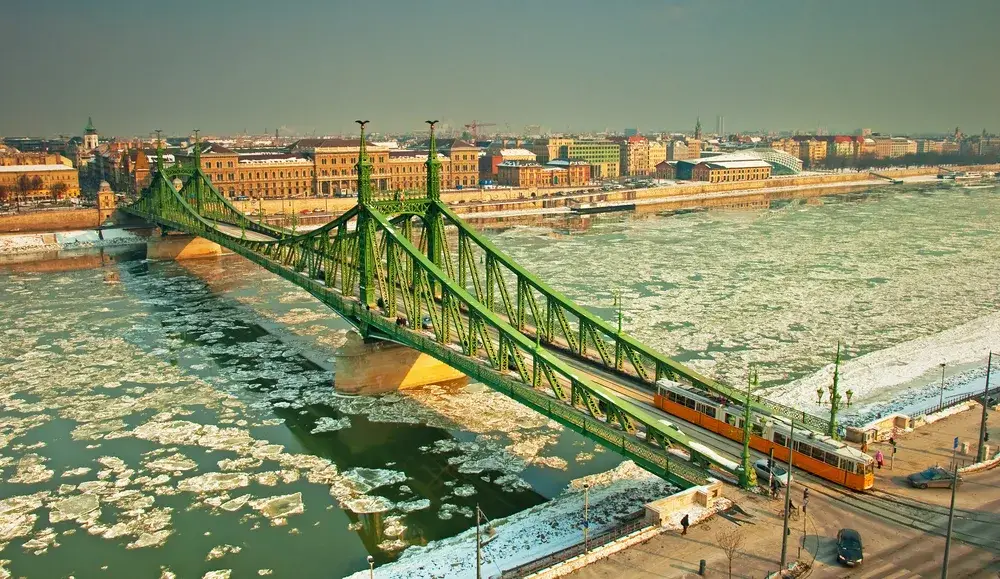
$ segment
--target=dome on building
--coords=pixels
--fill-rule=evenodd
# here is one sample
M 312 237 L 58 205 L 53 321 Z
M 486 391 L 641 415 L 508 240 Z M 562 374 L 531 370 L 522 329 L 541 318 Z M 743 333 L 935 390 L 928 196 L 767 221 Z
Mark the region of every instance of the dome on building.
M 112 192 L 112 189 L 108 181 L 101 181 L 99 185 L 99 192 Z

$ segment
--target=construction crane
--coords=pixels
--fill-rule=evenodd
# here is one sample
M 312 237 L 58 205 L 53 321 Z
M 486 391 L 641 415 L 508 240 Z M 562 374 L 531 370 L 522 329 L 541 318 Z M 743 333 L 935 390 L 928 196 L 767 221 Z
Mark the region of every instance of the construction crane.
M 496 123 L 481 123 L 475 120 L 469 124 L 465 124 L 464 128 L 470 131 L 473 141 L 478 141 L 478 129 L 484 127 L 496 126 Z

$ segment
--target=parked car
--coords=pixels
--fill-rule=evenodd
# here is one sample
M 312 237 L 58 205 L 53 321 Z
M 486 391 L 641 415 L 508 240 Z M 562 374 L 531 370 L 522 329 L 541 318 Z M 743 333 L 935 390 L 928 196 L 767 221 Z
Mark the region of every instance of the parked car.
M 909 475 L 907 479 L 913 487 L 923 489 L 930 487 L 947 488 L 951 488 L 954 477 L 952 473 L 945 469 L 938 466 L 933 466 L 920 472 Z M 961 485 L 963 479 L 958 476 L 958 484 Z
M 837 537 L 837 551 L 838 561 L 848 566 L 854 566 L 863 562 L 863 549 L 861 536 L 856 530 L 844 528 L 839 531 Z
M 780 487 L 789 484 L 791 477 L 786 469 L 775 462 L 768 466 L 769 459 L 760 459 L 755 462 L 753 466 L 757 476 L 758 485 L 765 487 L 770 480 L 775 480 Z

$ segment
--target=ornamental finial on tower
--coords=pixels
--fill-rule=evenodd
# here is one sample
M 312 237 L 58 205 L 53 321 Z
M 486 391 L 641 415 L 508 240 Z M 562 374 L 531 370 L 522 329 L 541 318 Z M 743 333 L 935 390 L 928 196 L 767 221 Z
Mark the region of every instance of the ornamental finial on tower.
M 365 128 L 369 121 L 367 120 L 357 120 L 361 130 L 358 161 L 356 167 L 358 179 L 357 183 L 358 197 L 359 204 L 364 205 L 371 201 L 372 195 L 370 177 L 372 166 L 368 161 L 366 157 L 365 144 Z
M 201 152 L 199 136 L 200 130 L 198 129 L 193 129 L 194 137 L 193 153 L 195 164 L 195 169 L 201 168 Z
M 157 147 L 157 168 L 158 172 L 162 174 L 164 169 L 163 164 L 163 159 L 162 142 L 161 137 L 162 131 L 160 128 L 155 130 L 157 141 L 156 145 Z
M 428 198 L 432 200 L 440 200 L 440 162 L 437 157 L 436 142 L 434 129 L 439 120 L 429 120 L 425 122 L 429 125 L 430 133 L 430 138 L 427 162 L 426 160 L 427 174 L 426 194 Z

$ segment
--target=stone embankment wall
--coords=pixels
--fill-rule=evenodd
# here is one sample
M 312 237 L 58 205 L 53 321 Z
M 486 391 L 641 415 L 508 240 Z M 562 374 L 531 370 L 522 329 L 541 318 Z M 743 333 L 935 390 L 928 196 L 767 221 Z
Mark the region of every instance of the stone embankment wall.
M 88 229 L 100 226 L 99 213 L 97 208 L 80 208 L 76 209 L 29 211 L 0 216 L 0 233 L 18 233 L 45 232 Z
M 635 190 L 596 191 L 586 194 L 586 188 L 516 189 L 471 190 L 442 192 L 442 200 L 451 205 L 457 213 L 470 214 L 480 212 L 519 210 L 535 210 L 566 206 L 571 203 L 625 202 L 676 196 L 776 188 L 841 183 L 848 187 L 851 182 L 869 181 L 874 178 L 867 172 L 777 177 L 760 181 L 721 183 L 700 183 L 690 182 L 678 185 Z M 298 214 L 301 225 L 330 220 L 329 215 L 339 215 L 355 205 L 356 197 L 320 198 L 250 200 L 233 202 L 238 209 L 249 214 L 255 214 L 262 208 L 266 216 Z M 0 233 L 56 231 L 91 228 L 100 225 L 99 215 L 96 208 L 28 212 L 0 216 Z M 939 171 L 935 166 L 918 168 L 875 171 L 889 177 L 904 177 L 920 175 L 934 175 Z M 676 205 L 676 207 L 717 205 L 734 206 L 732 198 L 709 203 L 703 202 Z M 953 167 L 954 170 L 1000 171 L 1000 165 L 966 167 Z M 763 203 L 763 197 L 753 198 L 747 193 L 748 208 Z

